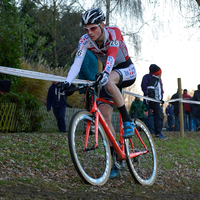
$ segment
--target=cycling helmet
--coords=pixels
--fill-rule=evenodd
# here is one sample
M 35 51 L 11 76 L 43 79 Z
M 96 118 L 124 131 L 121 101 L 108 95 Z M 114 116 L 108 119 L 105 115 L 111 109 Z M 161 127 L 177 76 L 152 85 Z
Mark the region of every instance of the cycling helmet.
M 82 25 L 93 24 L 98 24 L 103 21 L 105 21 L 105 17 L 103 11 L 98 8 L 95 8 L 91 9 L 85 12 L 82 17 Z

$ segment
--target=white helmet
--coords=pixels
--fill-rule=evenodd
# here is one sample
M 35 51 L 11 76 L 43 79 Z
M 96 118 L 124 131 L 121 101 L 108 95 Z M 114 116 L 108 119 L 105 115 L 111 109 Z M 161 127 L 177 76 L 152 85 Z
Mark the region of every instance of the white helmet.
M 103 11 L 98 8 L 95 8 L 91 9 L 85 12 L 82 17 L 82 25 L 93 24 L 98 24 L 103 21 L 105 21 L 105 17 Z

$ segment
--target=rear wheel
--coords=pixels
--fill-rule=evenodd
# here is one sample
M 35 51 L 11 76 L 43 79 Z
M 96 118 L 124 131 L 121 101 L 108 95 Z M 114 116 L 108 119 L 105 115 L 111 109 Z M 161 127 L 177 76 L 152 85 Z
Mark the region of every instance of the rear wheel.
M 85 183 L 95 185 L 101 185 L 105 184 L 109 177 L 111 168 L 111 158 L 110 149 L 107 137 L 105 134 L 101 124 L 99 122 L 98 129 L 98 147 L 96 148 L 94 147 L 95 143 L 95 134 L 90 134 L 88 139 L 87 150 L 84 150 L 85 144 L 85 137 L 86 139 L 85 131 L 86 127 L 83 125 L 88 123 L 84 123 L 90 121 L 94 127 L 94 121 L 92 117 L 90 112 L 86 111 L 80 111 L 75 114 L 71 120 L 69 128 L 69 133 L 68 138 L 70 151 L 73 163 L 78 173 Z
M 147 150 L 147 153 L 145 153 L 133 158 L 130 158 L 130 156 L 127 157 L 127 164 L 130 172 L 137 184 L 138 183 L 139 183 L 143 185 L 151 185 L 155 182 L 157 174 L 157 157 L 155 145 L 152 136 L 150 132 L 146 126 L 141 120 L 136 119 L 132 120 L 135 122 L 136 128 L 140 136 L 135 133 L 133 137 L 125 140 L 126 150 L 126 155 L 129 155 L 134 152 L 141 152 Z M 147 148 L 146 150 L 144 146 L 142 143 L 139 138 L 139 136 L 141 137 L 142 141 L 143 141 Z

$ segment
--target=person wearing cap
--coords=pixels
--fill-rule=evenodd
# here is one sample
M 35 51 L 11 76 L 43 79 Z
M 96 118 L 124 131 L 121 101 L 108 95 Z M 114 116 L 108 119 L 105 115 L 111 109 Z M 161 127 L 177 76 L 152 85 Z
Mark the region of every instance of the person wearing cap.
M 142 88 L 143 94 L 144 96 L 148 96 L 148 88 L 147 90 L 148 83 L 152 77 L 152 70 L 154 66 L 158 66 L 155 64 L 151 64 L 149 67 L 149 73 L 144 75 L 142 79 L 141 86 L 141 90 Z M 148 101 L 147 101 L 144 99 L 143 101 L 146 106 L 146 107 L 148 111 L 148 118 L 145 122 L 148 128 L 151 133 L 151 134 L 155 134 L 154 124 L 154 120 L 152 114 L 152 113 L 149 107 Z M 161 90 L 161 91 L 162 96 L 164 92 L 163 87 L 162 81 L 160 78 Z
M 0 94 L 2 95 L 6 92 L 10 92 L 11 84 L 11 82 L 7 80 L 1 80 L 0 83 Z
M 152 68 L 152 78 L 149 80 L 147 88 L 148 92 L 148 97 L 152 98 L 156 100 L 162 101 L 163 97 L 162 92 L 161 82 L 160 82 L 162 71 L 159 66 L 155 65 Z M 163 118 L 164 118 L 162 109 L 159 102 L 149 101 L 150 110 L 151 109 L 153 110 L 154 126 L 155 130 L 155 134 L 157 138 L 166 139 L 161 132 L 162 131 L 163 123 Z
M 129 55 L 127 47 L 121 32 L 119 28 L 112 26 L 105 26 L 105 17 L 103 11 L 98 8 L 93 8 L 86 11 L 82 16 L 82 23 L 83 27 L 86 32 L 79 40 L 78 49 L 74 62 L 70 69 L 64 85 L 65 90 L 67 90 L 80 71 L 81 66 L 87 51 L 87 49 L 91 50 L 103 64 L 103 71 L 96 76 L 96 80 L 103 86 L 100 91 L 100 98 L 110 98 L 107 94 L 103 88 L 105 87 L 112 96 L 112 98 L 122 117 L 124 132 L 123 137 L 124 139 L 132 137 L 134 133 L 135 124 L 134 123 L 129 116 L 121 92 L 123 88 L 128 87 L 134 83 L 136 79 L 136 71 L 135 66 L 132 61 Z M 108 104 L 99 104 L 99 108 L 113 135 L 116 136 L 115 131 L 111 121 L 112 115 L 113 107 Z M 115 178 L 118 174 L 118 168 L 115 166 L 112 167 L 110 178 Z M 111 153 L 114 149 L 111 145 Z

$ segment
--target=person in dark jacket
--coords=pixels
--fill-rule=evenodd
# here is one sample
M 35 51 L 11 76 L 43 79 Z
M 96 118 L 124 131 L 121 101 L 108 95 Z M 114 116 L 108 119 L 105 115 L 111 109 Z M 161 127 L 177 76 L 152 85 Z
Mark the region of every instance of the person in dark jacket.
M 169 129 L 169 131 L 173 131 L 174 116 L 174 109 L 172 104 L 170 102 L 169 104 L 166 108 L 165 113 L 166 111 L 167 118 Z
M 51 109 L 51 105 L 53 108 L 53 112 L 55 117 L 56 117 L 58 129 L 59 129 L 59 132 L 66 132 L 66 124 L 65 120 L 66 106 L 62 98 L 59 99 L 58 96 L 57 91 L 57 86 L 58 82 L 54 81 L 52 85 L 50 87 L 48 91 L 47 98 L 47 110 L 49 113 Z
M 198 104 L 194 104 L 196 109 L 195 124 L 196 122 L 197 131 L 200 131 L 200 105 Z M 193 100 L 195 101 L 199 101 L 200 103 L 200 84 L 196 87 L 199 89 L 194 91 Z
M 2 95 L 6 92 L 10 92 L 11 84 L 11 82 L 7 80 L 1 80 L 0 83 L 0 94 Z
M 161 101 L 163 97 L 162 94 L 161 84 L 160 80 L 162 71 L 157 65 L 154 65 L 152 71 L 152 78 L 149 80 L 147 88 L 148 90 L 148 97 Z M 150 110 L 151 108 L 153 111 L 154 124 L 156 137 L 163 139 L 166 139 L 166 137 L 161 133 L 163 125 L 163 118 L 164 118 L 162 109 L 159 102 L 149 101 Z
M 175 131 L 180 131 L 180 122 L 179 107 L 179 101 L 174 101 L 176 102 L 172 102 L 170 103 L 174 106 L 174 110 L 175 122 Z M 178 99 L 179 98 L 178 91 L 176 92 L 178 93 L 173 94 L 171 98 L 171 100 L 174 99 Z
M 142 79 L 141 86 L 143 93 L 144 96 L 148 96 L 148 88 L 147 90 L 148 83 L 152 77 L 152 73 L 153 67 L 158 66 L 155 64 L 151 64 L 149 67 L 149 74 L 144 75 Z M 152 134 L 155 134 L 154 123 L 154 121 L 152 113 L 149 107 L 149 106 L 148 102 L 144 99 L 144 101 L 143 101 L 146 106 L 148 113 L 148 121 L 147 119 L 146 124 L 149 130 Z M 161 90 L 162 96 L 164 92 L 163 87 L 162 81 L 160 78 L 159 82 L 160 81 L 161 86 Z

